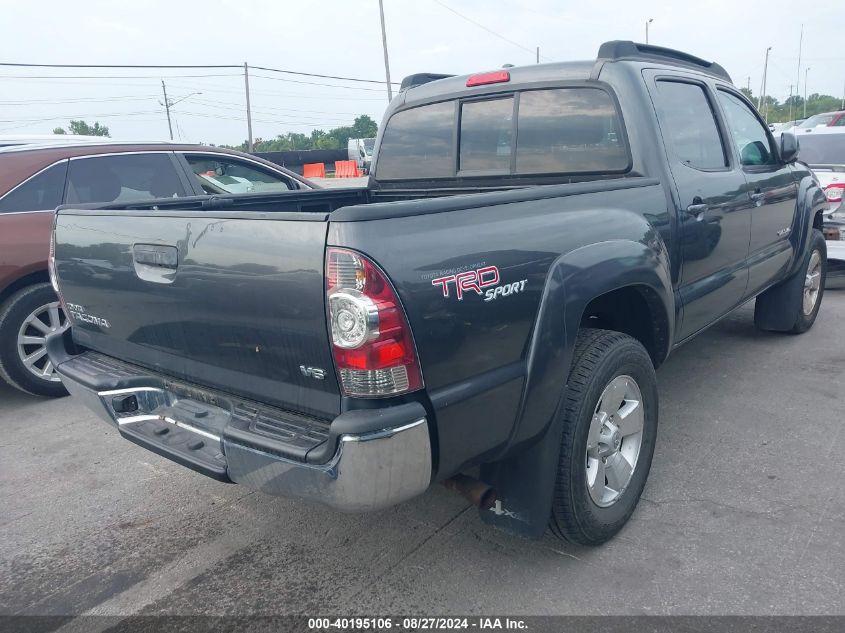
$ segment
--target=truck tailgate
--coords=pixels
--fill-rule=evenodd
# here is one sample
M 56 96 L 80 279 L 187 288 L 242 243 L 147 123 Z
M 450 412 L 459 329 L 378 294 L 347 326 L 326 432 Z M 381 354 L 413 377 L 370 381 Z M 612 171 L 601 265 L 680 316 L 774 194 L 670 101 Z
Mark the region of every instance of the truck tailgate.
M 327 219 L 326 213 L 233 214 L 229 217 L 200 211 L 98 211 L 62 209 L 56 220 L 56 271 L 73 326 L 74 341 L 80 345 L 171 376 L 326 419 L 340 413 L 340 399 L 326 327 L 323 272 Z

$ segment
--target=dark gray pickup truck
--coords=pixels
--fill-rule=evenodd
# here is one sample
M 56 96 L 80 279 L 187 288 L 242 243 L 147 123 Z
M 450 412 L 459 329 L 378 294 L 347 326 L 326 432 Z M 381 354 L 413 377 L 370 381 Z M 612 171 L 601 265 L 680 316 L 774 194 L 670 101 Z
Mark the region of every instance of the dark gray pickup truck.
M 49 356 L 68 389 L 133 442 L 221 481 L 234 481 L 274 494 L 306 497 L 345 511 L 374 510 L 411 499 L 441 481 L 477 502 L 484 521 L 524 535 L 539 537 L 548 526 L 560 537 L 593 545 L 611 538 L 631 516 L 647 480 L 659 415 L 655 371 L 671 350 L 756 296 L 755 323 L 762 329 L 798 333 L 811 328 L 820 307 L 826 270 L 825 243 L 820 231 L 825 198 L 810 170 L 795 161 L 797 143 L 788 133 L 776 139 L 721 67 L 681 52 L 626 41 L 603 44 L 595 61 L 508 68 L 469 76 L 415 75 L 407 78 L 383 119 L 368 189 L 197 197 L 93 208 L 65 207 L 57 212 L 51 258 L 52 277 L 72 323 L 71 331 L 49 338 Z

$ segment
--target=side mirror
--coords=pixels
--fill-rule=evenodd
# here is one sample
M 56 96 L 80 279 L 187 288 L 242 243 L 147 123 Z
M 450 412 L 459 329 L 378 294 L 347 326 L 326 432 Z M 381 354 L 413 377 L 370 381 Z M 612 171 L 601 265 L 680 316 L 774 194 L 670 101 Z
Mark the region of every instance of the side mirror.
M 780 147 L 780 157 L 783 162 L 787 164 L 795 162 L 797 159 L 799 151 L 799 142 L 795 135 L 789 132 L 785 132 L 781 134 Z

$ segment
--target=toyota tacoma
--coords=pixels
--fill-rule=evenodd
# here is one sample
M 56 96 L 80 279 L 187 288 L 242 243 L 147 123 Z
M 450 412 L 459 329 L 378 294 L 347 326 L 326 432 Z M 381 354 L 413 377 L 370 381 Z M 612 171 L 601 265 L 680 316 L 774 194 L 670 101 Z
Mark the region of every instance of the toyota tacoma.
M 60 208 L 56 215 L 49 269 L 72 328 L 48 337 L 49 358 L 68 390 L 131 441 L 203 474 L 275 494 L 311 499 L 344 511 L 371 511 L 409 500 L 440 481 L 476 501 L 483 521 L 525 536 L 538 537 L 547 529 L 570 541 L 598 545 L 615 535 L 629 519 L 643 490 L 653 455 L 658 421 L 656 370 L 670 352 L 755 296 L 754 323 L 763 330 L 800 333 L 811 328 L 822 302 L 827 259 L 821 228 L 825 197 L 808 167 L 796 162 L 797 142 L 788 132 L 776 138 L 721 66 L 679 51 L 618 40 L 601 45 L 596 61 L 512 67 L 466 76 L 412 75 L 389 106 L 378 135 L 368 189 L 242 194 Z

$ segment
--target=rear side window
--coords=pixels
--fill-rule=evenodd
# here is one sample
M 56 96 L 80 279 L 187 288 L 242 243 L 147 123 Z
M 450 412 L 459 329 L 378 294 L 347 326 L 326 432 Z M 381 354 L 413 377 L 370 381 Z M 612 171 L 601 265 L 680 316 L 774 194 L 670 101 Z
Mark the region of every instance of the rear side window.
M 67 169 L 67 161 L 63 161 L 50 167 L 26 181 L 0 198 L 0 213 L 46 210 L 53 209 L 61 204 L 65 182 L 65 177 Z
M 378 177 L 386 180 L 408 178 L 429 178 L 448 177 L 454 175 L 454 144 L 453 139 L 454 117 L 454 102 L 444 102 L 414 108 L 400 112 L 391 117 L 379 151 L 377 170 Z
M 657 82 L 657 103 L 660 113 L 660 122 L 665 136 L 677 159 L 687 166 L 700 169 L 716 169 L 728 167 L 727 159 L 712 107 L 703 87 L 698 84 L 662 80 Z
M 186 195 L 173 161 L 168 153 L 151 153 L 104 156 L 72 160 L 69 167 L 67 203 L 96 203 L 141 201 L 158 198 L 181 197 Z
M 629 160 L 616 108 L 608 93 L 595 87 L 528 91 L 520 94 L 516 158 L 516 172 L 523 174 L 594 172 L 617 172 L 627 169 Z

